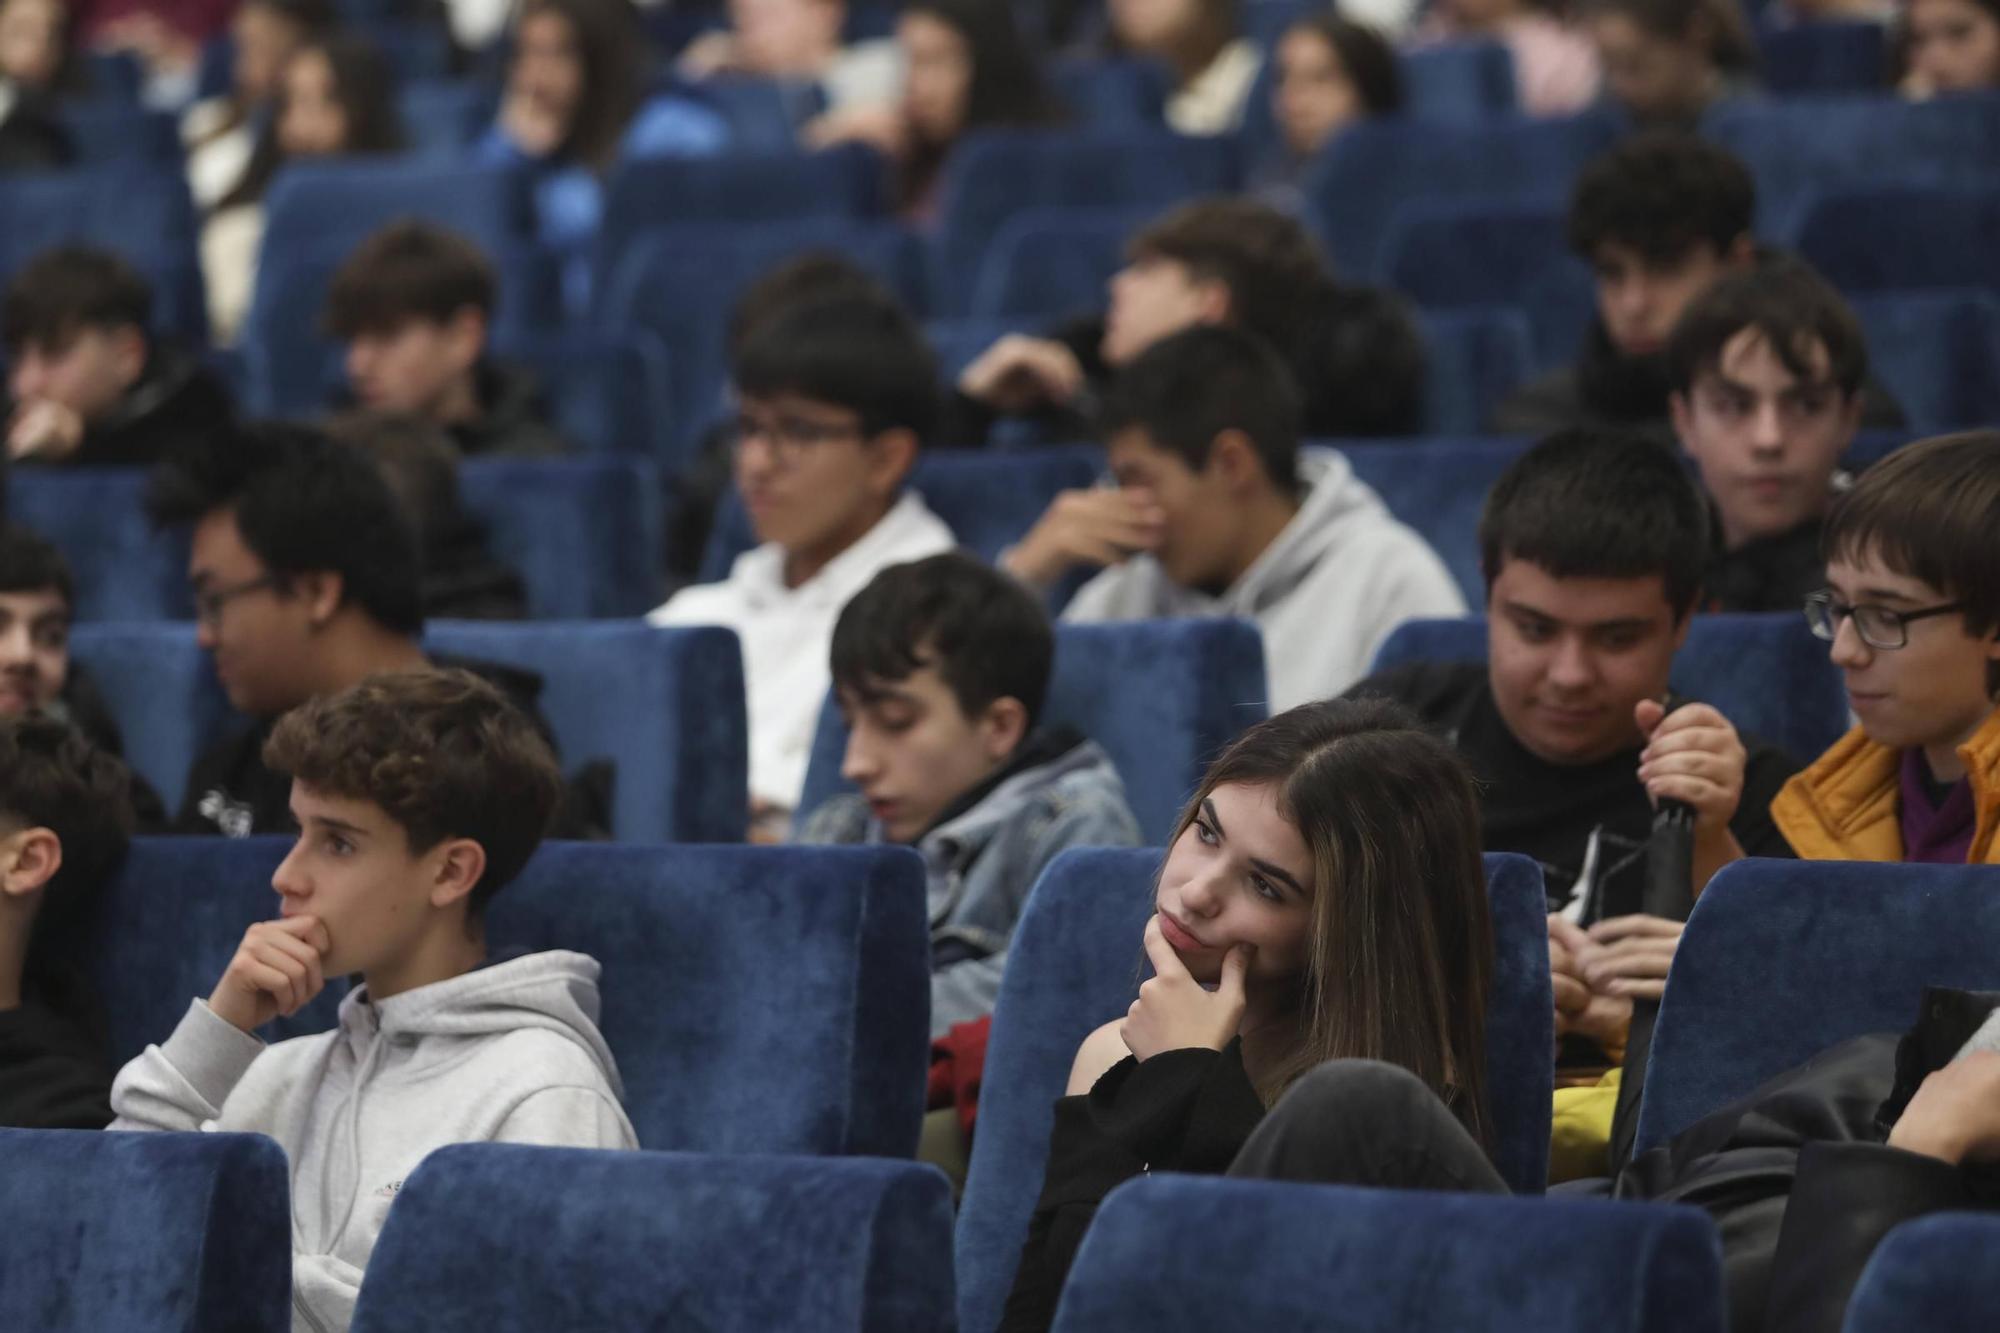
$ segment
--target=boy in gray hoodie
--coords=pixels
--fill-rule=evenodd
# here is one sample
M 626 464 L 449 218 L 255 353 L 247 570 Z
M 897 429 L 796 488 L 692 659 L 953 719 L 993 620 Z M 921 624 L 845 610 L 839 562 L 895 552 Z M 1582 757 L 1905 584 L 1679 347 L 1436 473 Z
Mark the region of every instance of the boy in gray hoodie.
M 386 674 L 300 706 L 280 721 L 265 747 L 265 763 L 290 776 L 299 839 L 272 879 L 280 900 L 279 918 L 252 925 L 209 998 L 195 1000 L 173 1034 L 126 1065 L 112 1087 L 113 1130 L 211 1130 L 266 1133 L 284 1147 L 291 1164 L 294 1262 L 293 1329 L 319 1333 L 347 1328 L 370 1251 L 403 1179 L 436 1147 L 473 1140 L 634 1149 L 614 1060 L 597 1028 L 599 964 L 582 954 L 556 951 L 488 961 L 482 924 L 485 903 L 519 872 L 540 841 L 560 795 L 560 778 L 546 743 L 530 721 L 492 686 L 463 670 Z M 356 972 L 363 980 L 341 1003 L 337 1030 L 267 1046 L 252 1033 L 273 1018 L 298 1012 L 333 977 Z
M 1263 635 L 1272 713 L 1337 694 L 1365 675 L 1382 640 L 1406 618 L 1464 615 L 1464 598 L 1444 565 L 1421 537 L 1397 520 L 1336 450 L 1299 448 L 1299 393 L 1282 361 L 1251 333 L 1206 326 L 1177 334 L 1154 345 L 1124 370 L 1108 395 L 1100 419 L 1117 488 L 1067 492 L 1056 500 L 1023 540 L 1002 557 L 1007 568 L 1032 586 L 1048 589 L 1077 566 L 1108 565 L 1078 592 L 1063 614 L 1066 621 L 1089 622 L 1205 616 L 1243 617 L 1255 621 Z

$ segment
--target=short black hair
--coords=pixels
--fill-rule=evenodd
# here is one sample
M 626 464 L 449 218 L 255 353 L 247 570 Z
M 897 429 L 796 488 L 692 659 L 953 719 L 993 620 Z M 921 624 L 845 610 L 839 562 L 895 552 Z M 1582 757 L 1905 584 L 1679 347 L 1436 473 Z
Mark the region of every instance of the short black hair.
M 926 664 L 934 665 L 966 716 L 973 717 L 1000 698 L 1014 698 L 1024 706 L 1031 727 L 1039 716 L 1047 692 L 1054 651 L 1053 633 L 1042 605 L 1016 581 L 963 552 L 951 552 L 884 568 L 850 601 L 838 617 L 831 644 L 831 676 L 836 687 L 866 699 L 874 682 L 901 681 Z
M 279 581 L 319 570 L 341 575 L 344 601 L 356 605 L 389 631 L 414 637 L 422 631 L 421 567 L 414 525 L 373 461 L 356 448 L 337 442 L 319 429 L 292 424 L 249 423 L 193 440 L 169 454 L 151 475 L 146 505 L 154 523 L 163 526 L 191 525 L 218 509 L 231 508 L 243 542 Z
M 325 307 L 324 328 L 335 338 L 346 341 L 366 333 L 391 332 L 413 319 L 441 325 L 468 308 L 491 320 L 496 304 L 496 280 L 493 266 L 479 246 L 461 234 L 428 222 L 409 220 L 392 223 L 369 237 L 343 262 L 331 280 Z
M 130 326 L 147 334 L 152 320 L 153 294 L 150 283 L 120 256 L 100 247 L 66 243 L 40 253 L 13 276 L 0 307 L 0 345 L 11 356 L 28 346 L 59 346 L 84 329 L 111 330 Z
M 1131 260 L 1163 259 L 1180 264 L 1197 278 L 1221 283 L 1230 295 L 1230 322 L 1265 339 L 1282 357 L 1300 358 L 1314 302 L 1332 283 L 1332 270 L 1312 233 L 1297 219 L 1261 201 L 1243 197 L 1211 197 L 1183 204 L 1139 231 L 1126 246 Z
M 850 410 L 859 415 L 864 432 L 872 437 L 893 429 L 909 429 L 922 441 L 930 436 L 936 424 L 940 396 L 935 358 L 917 326 L 905 310 L 892 300 L 850 294 L 805 301 L 779 311 L 750 331 L 735 358 L 731 377 L 737 394 L 751 398 L 769 398 L 789 394 Z
M 1766 259 L 1748 270 L 1722 277 L 1687 307 L 1669 339 L 1665 355 L 1672 388 L 1688 393 L 1698 375 L 1718 368 L 1726 344 L 1747 329 L 1760 333 L 1788 372 L 1802 381 L 1814 380 L 1815 347 L 1825 349 L 1828 380 L 1850 401 L 1863 390 L 1868 368 L 1866 340 L 1856 315 L 1836 290 L 1804 261 L 1783 256 Z
M 1754 181 L 1747 167 L 1730 152 L 1686 133 L 1654 132 L 1635 136 L 1590 163 L 1579 176 L 1569 209 L 1568 236 L 1572 251 L 1590 261 L 1606 243 L 1628 246 L 1655 263 L 1677 263 L 1703 244 L 1722 256 L 1753 228 L 1756 201 Z
M 1225 326 L 1198 326 L 1161 339 L 1120 371 L 1106 395 L 1099 413 L 1099 428 L 1108 437 L 1128 429 L 1142 429 L 1158 447 L 1179 456 L 1192 471 L 1205 468 L 1215 439 L 1226 430 L 1239 430 L 1248 437 L 1274 486 L 1287 495 L 1297 494 L 1301 400 L 1292 375 L 1269 344 L 1246 330 Z
M 1524 453 L 1501 476 L 1488 495 L 1479 525 L 1482 570 L 1489 590 L 1508 559 L 1526 560 L 1558 579 L 1630 579 L 1657 575 L 1663 579 L 1667 601 L 1680 618 L 1694 609 L 1711 549 L 1710 520 L 1706 501 L 1673 450 L 1645 436 L 1608 430 L 1572 429 L 1551 436 Z
M 129 771 L 118 758 L 94 746 L 73 726 L 44 714 L 32 713 L 0 721 L 0 833 L 45 827 L 56 835 L 62 846 L 62 863 L 44 890 L 30 935 L 26 973 L 39 983 L 64 980 L 83 969 L 106 883 L 125 855 L 135 824 Z
M 792 256 L 759 274 L 739 295 L 732 308 L 727 333 L 727 345 L 732 357 L 740 354 L 750 335 L 777 315 L 796 306 L 835 298 L 852 297 L 893 302 L 894 296 L 882 282 L 852 258 L 831 250 L 813 250 Z
M 75 603 L 73 575 L 68 561 L 54 545 L 25 527 L 14 523 L 0 524 L 0 593 L 56 592 L 73 615 Z

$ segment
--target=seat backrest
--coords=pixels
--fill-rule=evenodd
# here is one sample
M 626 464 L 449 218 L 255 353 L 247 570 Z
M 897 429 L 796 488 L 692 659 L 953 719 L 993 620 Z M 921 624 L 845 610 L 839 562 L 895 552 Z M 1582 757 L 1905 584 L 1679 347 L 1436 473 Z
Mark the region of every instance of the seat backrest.
M 355 1333 L 388 1333 L 418 1327 L 437 1333 L 584 1333 L 588 1330 L 681 1328 L 712 1333 L 948 1333 L 952 1326 L 949 1186 L 936 1168 L 909 1162 L 593 1151 L 503 1144 L 465 1144 L 437 1150 L 407 1179 L 371 1254 L 352 1327 Z M 523 1243 L 522 1226 L 533 1226 L 533 1243 Z
M 1722 869 L 1697 901 L 1670 972 L 1653 1039 L 1634 1152 L 1645 1151 L 1836 1043 L 1859 1035 L 1905 1031 L 1915 1023 L 1926 987 L 2000 990 L 2000 868 L 1747 859 Z
M 1159 62 L 1133 57 L 1060 57 L 1047 62 L 1044 72 L 1055 100 L 1086 130 L 1118 131 L 1159 128 L 1163 124 L 1164 106 L 1173 82 L 1171 72 Z
M 286 1328 L 290 1309 L 289 1168 L 283 1151 L 268 1137 L 239 1134 L 98 1133 L 0 1129 L 0 1214 L 10 1238 L 0 1252 L 0 1326 L 16 1329 L 117 1329 L 127 1333 L 225 1333 Z
M 1382 252 L 1387 278 L 1398 290 L 1428 309 L 1528 305 L 1550 270 L 1580 263 L 1569 250 L 1563 211 L 1543 204 L 1417 200 L 1400 207 L 1391 219 Z
M 1001 224 L 982 258 L 971 301 L 971 316 L 976 319 L 1049 318 L 1075 315 L 1102 308 L 1109 280 L 1124 264 L 1127 240 L 1151 219 L 1150 209 L 1053 207 L 1025 210 Z
M 154 788 L 170 813 L 179 808 L 191 762 L 237 720 L 216 680 L 208 655 L 199 648 L 192 625 L 163 621 L 115 623 L 80 623 L 71 628 L 71 659 L 82 667 L 99 689 L 122 735 L 126 762 Z
M 279 172 L 266 196 L 266 225 L 259 262 L 307 250 L 345 254 L 390 221 L 418 217 L 464 234 L 490 256 L 508 253 L 531 234 L 532 206 L 526 178 L 506 168 L 391 157 L 293 163 Z
M 1444 42 L 1404 52 L 1399 59 L 1407 113 L 1434 121 L 1475 125 L 1519 111 L 1514 60 L 1510 48 L 1497 40 L 1467 39 Z
M 2000 297 L 1969 291 L 1958 293 L 1877 293 L 1855 299 L 1852 304 L 1867 337 L 1873 371 L 1902 406 L 1910 428 L 1919 435 L 1982 426 L 2000 421 Z
M 713 627 L 662 629 L 636 621 L 529 624 L 433 621 L 424 641 L 430 651 L 533 670 L 544 682 L 539 701 L 570 772 L 589 759 L 609 759 L 615 767 L 612 833 L 626 842 L 735 842 L 743 839 L 746 821 L 747 735 L 741 651 L 734 631 Z
M 1843 1333 L 1896 1333 L 1915 1328 L 1942 1333 L 1979 1333 L 1990 1326 L 1994 1310 L 2000 1309 L 2000 1219 L 1990 1214 L 1951 1213 L 1924 1217 L 1897 1226 L 1879 1243 L 1862 1273 L 1847 1310 Z
M 155 531 L 144 515 L 145 469 L 136 468 L 16 469 L 7 480 L 9 517 L 55 544 L 70 565 L 75 593 L 75 614 L 79 621 L 140 621 L 192 617 L 192 604 L 186 581 L 188 539 L 185 533 Z
M 1424 403 L 1425 431 L 1434 435 L 1465 435 L 1479 432 L 1496 406 L 1530 377 L 1536 362 L 1534 330 L 1527 316 L 1517 309 L 1493 309 L 1422 313 L 1419 320 L 1427 352 Z
M 404 80 L 398 96 L 402 122 L 412 151 L 436 159 L 448 160 L 462 157 L 481 132 L 492 121 L 499 89 L 488 81 L 475 78 Z
M 626 1108 L 643 1146 L 720 1153 L 765 1152 L 908 1157 L 917 1143 L 928 1049 L 929 946 L 921 861 L 905 848 L 769 848 L 548 843 L 488 908 L 487 937 L 491 951 L 566 949 L 587 953 L 602 965 L 600 1026 L 624 1079 Z M 209 993 L 248 926 L 275 913 L 271 876 L 291 844 L 286 839 L 139 839 L 109 889 L 95 969 L 110 1014 L 113 1058 L 121 1062 L 170 1033 L 192 997 Z M 342 983 L 336 983 L 297 1015 L 266 1030 L 275 1037 L 322 1030 L 333 1024 Z
M 1164 840 L 1207 765 L 1230 740 L 1266 716 L 1264 648 L 1255 626 L 1247 621 L 1200 619 L 1194 620 L 1058 625 L 1050 690 L 1041 715 L 1045 725 L 1071 725 L 1102 746 L 1118 770 L 1142 834 L 1150 843 Z M 847 787 L 839 775 L 849 733 L 831 696 L 822 708 L 798 809 L 809 812 Z
M 1486 600 L 1476 531 L 1488 492 L 1505 470 L 1532 443 L 1524 439 L 1498 438 L 1434 439 L 1339 445 L 1357 477 L 1372 487 L 1396 517 L 1422 535 L 1456 578 L 1470 606 L 1482 606 Z
M 1143 850 L 1083 850 L 1064 853 L 1045 871 L 1015 932 L 988 1048 L 977 1133 L 956 1235 L 960 1326 L 963 1333 L 990 1333 L 999 1319 L 1043 1177 L 1053 1113 L 1078 1047 L 1088 1032 L 1128 1009 L 1143 974 L 1142 932 L 1151 911 L 1160 852 Z M 1496 1164 L 1515 1191 L 1538 1194 L 1546 1182 L 1551 1099 L 1553 1026 L 1545 918 L 1545 892 L 1538 868 L 1520 856 L 1486 857 L 1497 951 L 1488 1011 L 1488 1084 L 1496 1137 Z
M 1756 37 L 1763 85 L 1772 93 L 1782 95 L 1877 92 L 1885 87 L 1890 70 L 1888 25 L 1876 20 L 1819 21 L 1761 25 Z
M 2000 234 L 2000 188 L 1891 185 L 1836 188 L 1820 193 L 1805 210 L 1796 237 L 1796 247 L 1828 280 L 1847 293 L 1907 289 L 1979 288 L 2000 295 L 2000 255 L 1989 241 Z
M 1413 1192 L 1167 1174 L 1141 1177 L 1114 1190 L 1097 1213 L 1072 1268 L 1053 1327 L 1056 1333 L 1189 1333 L 1224 1327 L 1289 1333 L 1723 1333 L 1721 1244 L 1714 1222 L 1697 1208 L 1604 1200 L 1523 1199 L 1439 1192 Z
M 814 80 L 785 80 L 735 75 L 715 75 L 676 91 L 705 103 L 721 115 L 728 128 L 728 141 L 732 154 L 787 154 L 796 152 L 800 127 L 826 109 L 826 97 L 820 85 Z
M 1061 491 L 1092 486 L 1103 469 L 1103 451 L 1095 446 L 1060 446 L 1017 452 L 990 453 L 941 451 L 921 453 L 908 482 L 952 532 L 960 545 L 988 561 L 1022 538 Z M 701 568 L 702 582 L 725 578 L 735 558 L 755 545 L 754 531 L 739 494 L 732 488 L 719 504 Z
M 657 468 L 650 460 L 621 455 L 545 460 L 480 459 L 460 468 L 460 494 L 465 511 L 485 524 L 493 556 L 522 575 L 531 615 L 544 618 L 607 618 L 639 615 L 659 603 L 658 556 L 663 547 L 664 516 Z
M 100 100 L 64 103 L 60 111 L 60 121 L 69 134 L 78 162 L 87 165 L 153 163 L 179 168 L 182 161 L 182 146 L 177 118 L 168 112 L 148 110 L 131 104 Z
M 1713 705 L 1741 731 L 1776 746 L 1803 763 L 1819 756 L 1848 730 L 1848 706 L 1840 673 L 1829 663 L 1826 645 L 1812 636 L 1801 614 L 1705 614 L 1692 617 L 1687 639 L 1675 658 L 1671 678 L 1676 693 Z M 1486 661 L 1488 625 L 1483 616 L 1458 619 L 1421 619 L 1404 622 L 1384 641 L 1373 666 L 1378 671 L 1412 662 Z

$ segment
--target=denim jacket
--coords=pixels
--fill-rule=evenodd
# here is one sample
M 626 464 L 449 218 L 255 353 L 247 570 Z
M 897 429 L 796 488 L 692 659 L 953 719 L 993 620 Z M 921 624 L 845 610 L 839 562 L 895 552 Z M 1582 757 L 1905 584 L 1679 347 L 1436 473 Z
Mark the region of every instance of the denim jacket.
M 1073 846 L 1140 846 L 1141 836 L 1114 765 L 1098 744 L 1081 739 L 1050 759 L 1007 776 L 978 802 L 927 832 L 914 844 L 925 862 L 933 949 L 931 1029 L 934 1038 L 993 1011 L 1009 942 L 1035 881 L 1054 856 Z M 829 799 L 810 816 L 797 840 L 802 843 L 845 844 L 881 842 L 882 832 L 860 794 L 848 793 Z

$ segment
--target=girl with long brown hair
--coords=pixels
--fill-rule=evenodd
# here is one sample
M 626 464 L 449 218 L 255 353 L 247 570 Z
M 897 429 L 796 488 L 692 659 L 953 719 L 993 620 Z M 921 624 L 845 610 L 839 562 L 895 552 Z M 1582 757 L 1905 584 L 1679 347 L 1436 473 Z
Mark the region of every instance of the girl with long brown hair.
M 1160 870 L 1143 946 L 1154 970 L 1127 1014 L 1084 1040 L 1056 1114 L 1047 1173 L 1003 1326 L 1009 1332 L 1047 1328 L 1070 1263 L 1099 1201 L 1122 1180 L 1149 1170 L 1289 1176 L 1388 1186 L 1505 1190 L 1490 1162 L 1485 1085 L 1485 1008 L 1493 951 L 1474 784 L 1461 759 L 1398 706 L 1379 700 L 1335 700 L 1296 707 L 1249 730 L 1215 761 L 1180 820 Z

